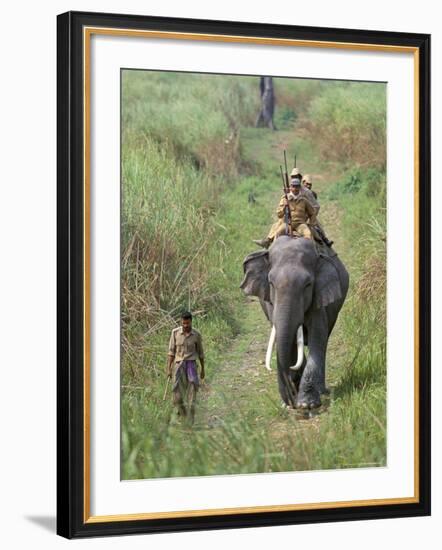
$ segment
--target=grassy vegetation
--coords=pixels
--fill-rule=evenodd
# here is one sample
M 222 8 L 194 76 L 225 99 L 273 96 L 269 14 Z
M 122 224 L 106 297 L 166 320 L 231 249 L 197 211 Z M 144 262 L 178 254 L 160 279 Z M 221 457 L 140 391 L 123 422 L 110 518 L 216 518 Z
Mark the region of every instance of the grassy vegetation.
M 148 377 L 164 363 L 164 336 L 174 325 L 181 309 L 192 309 L 204 323 L 204 331 L 210 347 L 222 333 L 227 341 L 236 327 L 231 305 L 231 283 L 225 275 L 224 267 L 227 251 L 223 240 L 225 231 L 216 220 L 221 198 L 227 187 L 232 184 L 243 163 L 240 151 L 239 124 L 248 124 L 252 115 L 252 96 L 245 93 L 245 85 L 230 78 L 200 75 L 195 76 L 129 71 L 123 73 L 122 206 L 122 263 L 123 379 L 125 385 L 151 385 Z
M 322 90 L 321 94 L 316 96 L 309 107 L 309 119 L 306 124 L 315 143 L 319 154 L 325 159 L 337 161 L 344 167 L 348 169 L 358 165 L 367 168 L 376 168 L 385 171 L 386 165 L 386 92 L 385 84 L 379 83 L 332 82 Z
M 356 455 L 364 448 L 371 457 L 367 462 L 383 462 L 385 458 L 386 430 L 386 241 L 385 172 L 370 170 L 364 172 L 357 171 L 360 184 L 348 187 L 347 183 L 354 180 L 354 173 L 344 175 L 330 190 L 330 195 L 335 197 L 343 211 L 342 228 L 347 247 L 345 261 L 351 275 L 351 285 L 348 298 L 341 314 L 341 330 L 346 343 L 347 360 L 335 387 L 333 405 L 340 415 L 345 411 L 347 415 L 356 414 L 348 442 L 355 446 Z M 337 421 L 338 426 L 345 426 L 344 417 Z M 365 442 L 361 439 L 359 447 L 357 443 L 358 438 L 365 438 Z M 365 461 L 360 455 L 357 460 Z M 328 421 L 335 422 L 331 416 Z M 324 425 L 324 434 L 328 428 Z
M 281 80 L 275 81 L 277 132 L 252 128 L 258 108 L 258 79 L 129 71 L 123 73 L 122 206 L 122 473 L 123 479 L 351 467 L 385 463 L 385 149 L 382 154 L 382 94 L 378 85 Z M 351 274 L 351 290 L 330 346 L 328 365 L 332 396 L 318 416 L 311 418 L 281 408 L 275 378 L 260 366 L 269 330 L 257 303 L 250 303 L 239 290 L 244 256 L 254 248 L 250 239 L 266 235 L 279 194 L 278 164 L 284 148 L 296 152 L 306 172 L 332 174 L 330 179 L 317 182 L 322 207 L 321 216 Z M 207 355 L 207 393 L 202 392 L 196 425 L 190 430 L 176 422 L 169 395 L 163 401 L 167 341 L 183 307 L 195 313 L 194 325 L 203 333 Z M 334 148 L 340 131 L 345 141 L 361 136 L 358 145 Z M 378 127 L 370 126 L 369 139 L 364 134 L 371 116 L 378 121 Z M 318 138 L 319 128 L 326 124 L 329 131 Z

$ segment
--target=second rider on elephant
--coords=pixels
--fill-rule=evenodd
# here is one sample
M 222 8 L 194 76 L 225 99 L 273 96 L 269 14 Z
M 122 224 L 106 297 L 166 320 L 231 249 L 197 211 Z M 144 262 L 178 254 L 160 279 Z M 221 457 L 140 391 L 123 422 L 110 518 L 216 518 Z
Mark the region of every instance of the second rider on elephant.
M 284 214 L 286 205 L 289 205 L 291 217 L 291 227 L 299 236 L 312 239 L 312 233 L 309 225 L 314 226 L 316 222 L 316 217 L 317 211 L 307 199 L 301 193 L 301 181 L 295 177 L 290 183 L 290 192 L 287 197 L 283 196 L 280 201 L 277 211 L 278 221 L 273 224 L 268 235 L 265 239 L 257 240 L 252 241 L 261 246 L 267 249 L 275 238 L 286 233 L 286 225 L 284 221 Z

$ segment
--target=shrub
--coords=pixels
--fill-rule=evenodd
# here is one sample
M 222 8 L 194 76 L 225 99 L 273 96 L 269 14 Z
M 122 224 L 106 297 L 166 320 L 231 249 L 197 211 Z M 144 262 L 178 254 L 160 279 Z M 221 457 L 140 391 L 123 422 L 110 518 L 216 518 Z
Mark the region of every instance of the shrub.
M 322 93 L 313 100 L 310 106 L 307 123 L 313 140 L 325 159 L 341 162 L 348 167 L 356 165 L 363 167 L 374 167 L 385 172 L 386 164 L 386 92 L 385 84 L 349 83 L 344 86 L 340 83 L 323 89 Z
M 361 192 L 368 197 L 374 197 L 378 198 L 380 203 L 384 203 L 386 194 L 386 179 L 384 171 L 373 167 L 365 169 L 358 167 L 346 171 L 343 176 L 334 183 L 327 191 L 327 197 L 331 200 L 339 200 L 343 195 L 354 194 Z

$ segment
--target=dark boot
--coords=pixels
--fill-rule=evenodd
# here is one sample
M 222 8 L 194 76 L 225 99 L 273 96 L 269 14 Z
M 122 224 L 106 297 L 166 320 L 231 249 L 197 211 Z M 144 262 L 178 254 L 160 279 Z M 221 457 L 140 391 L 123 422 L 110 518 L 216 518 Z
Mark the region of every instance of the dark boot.
M 326 236 L 324 232 L 319 226 L 315 226 L 315 228 L 321 239 L 326 246 L 330 247 L 333 245 L 334 241 L 329 240 Z
M 328 238 L 324 236 L 323 238 L 324 242 L 328 247 L 332 247 L 332 246 L 334 243 L 335 242 L 328 239 Z

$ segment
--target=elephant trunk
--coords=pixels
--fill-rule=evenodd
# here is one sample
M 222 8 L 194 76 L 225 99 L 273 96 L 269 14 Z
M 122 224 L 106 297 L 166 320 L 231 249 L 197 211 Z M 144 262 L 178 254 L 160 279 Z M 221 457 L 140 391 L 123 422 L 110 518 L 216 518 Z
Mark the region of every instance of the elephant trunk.
M 291 327 L 281 327 L 276 324 L 276 342 L 278 361 L 279 365 L 284 369 L 282 370 L 288 369 L 291 364 L 292 366 L 292 349 L 294 333 L 294 330 L 291 330 Z
M 301 366 L 303 361 L 304 355 L 303 324 L 300 316 L 296 315 L 296 319 L 293 318 L 293 311 L 280 309 L 275 319 L 276 337 L 278 361 L 283 370 L 289 369 L 298 370 Z M 295 336 L 297 341 L 297 353 L 296 362 L 294 362 L 293 351 Z

